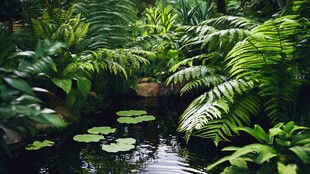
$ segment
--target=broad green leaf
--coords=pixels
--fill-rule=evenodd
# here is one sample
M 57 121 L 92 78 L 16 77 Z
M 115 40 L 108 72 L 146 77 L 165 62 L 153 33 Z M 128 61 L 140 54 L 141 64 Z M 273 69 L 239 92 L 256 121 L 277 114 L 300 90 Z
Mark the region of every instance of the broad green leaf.
M 63 127 L 67 126 L 67 123 L 58 116 L 55 114 L 44 114 L 43 116 L 48 122 L 54 126 L 59 127 Z
M 140 121 L 139 120 L 132 117 L 121 117 L 116 120 L 120 123 L 135 124 L 139 123 Z
M 66 97 L 66 103 L 69 107 L 73 106 L 73 105 L 76 101 L 76 95 L 74 90 L 73 89 L 71 90 L 70 91 Z
M 6 78 L 3 79 L 8 83 L 8 84 L 17 89 L 31 95 L 34 95 L 34 91 L 33 93 L 32 89 L 27 82 L 21 79 L 11 78 L 6 77 Z
M 132 138 L 117 138 L 119 139 L 115 140 L 117 143 L 128 144 L 135 144 L 136 143 L 136 139 Z
M 297 174 L 297 165 L 295 164 L 289 164 L 286 166 L 283 164 L 279 162 L 277 164 L 278 174 Z
M 295 146 L 288 149 L 290 150 L 296 154 L 301 160 L 303 163 L 308 164 L 310 163 L 310 157 L 306 149 L 300 146 Z
M 288 135 L 286 136 L 290 136 L 294 127 L 295 127 L 294 121 L 291 121 L 289 122 L 284 126 L 283 131 Z
M 116 128 L 112 128 L 107 126 L 103 126 L 101 127 L 94 127 L 87 130 L 88 133 L 95 134 L 105 134 L 105 135 L 116 132 Z
M 275 139 L 278 144 L 284 147 L 288 147 L 291 146 L 291 141 L 287 140 L 283 140 L 279 138 L 277 138 Z
M 79 90 L 84 97 L 86 97 L 89 92 L 91 88 L 91 81 L 85 78 L 79 78 L 75 79 L 77 80 L 77 85 Z
M 54 142 L 49 140 L 45 140 L 42 142 L 38 141 L 34 141 L 31 145 L 30 143 L 26 148 L 25 146 L 25 149 L 30 150 L 38 150 L 44 147 L 50 147 L 54 145 Z
M 142 110 L 125 110 L 123 111 L 119 111 L 115 113 L 119 116 L 135 116 L 147 114 L 147 112 Z
M 270 159 L 277 156 L 277 154 L 276 150 L 268 146 L 264 146 L 262 147 L 261 147 L 260 151 L 256 159 L 255 160 L 256 163 L 261 164 L 262 164 L 267 161 L 268 162 L 269 162 L 269 158 Z
M 82 134 L 80 135 L 76 135 L 73 137 L 73 141 L 74 140 L 78 142 L 99 142 L 99 141 L 104 139 L 105 138 L 101 135 L 86 134 Z
M 102 145 L 102 150 L 112 153 L 128 151 L 134 148 L 135 147 L 134 145 L 136 142 L 136 140 L 132 138 L 120 138 L 116 140 L 115 139 L 116 143 L 112 143 L 108 145 Z
M 121 117 L 116 120 L 120 123 L 135 124 L 145 121 L 151 121 L 157 119 L 154 116 L 150 115 L 142 115 L 144 116 L 130 117 Z
M 67 95 L 70 91 L 72 86 L 72 80 L 70 79 L 62 79 L 55 78 L 51 79 L 54 84 L 64 90 L 65 93 L 66 91 Z

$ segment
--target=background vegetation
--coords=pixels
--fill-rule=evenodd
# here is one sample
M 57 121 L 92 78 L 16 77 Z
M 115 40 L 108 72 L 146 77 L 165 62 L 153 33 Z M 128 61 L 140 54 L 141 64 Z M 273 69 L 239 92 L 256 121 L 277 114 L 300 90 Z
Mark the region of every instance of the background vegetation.
M 255 137 L 261 144 L 251 144 L 240 148 L 228 147 L 223 150 L 235 151 L 233 155 L 219 161 L 216 165 L 227 160 L 232 164 L 221 173 L 251 173 L 255 172 L 302 173 L 309 164 L 310 143 L 309 138 L 309 70 L 310 63 L 309 55 L 310 24 L 309 19 L 310 0 L 257 0 L 253 1 L 235 0 L 182 0 L 178 1 L 168 0 L 105 0 L 64 0 L 52 1 L 24 0 L 5 0 L 0 3 L 0 123 L 0 135 L 1 160 L 10 152 L 6 137 L 6 129 L 14 130 L 27 137 L 35 134 L 34 126 L 38 123 L 50 124 L 57 127 L 63 127 L 67 124 L 54 113 L 53 107 L 44 96 L 55 96 L 61 100 L 77 120 L 80 116 L 81 107 L 89 106 L 89 95 L 92 90 L 104 102 L 135 83 L 142 77 L 147 77 L 156 82 L 164 82 L 168 85 L 185 84 L 179 93 L 197 96 L 180 117 L 178 132 L 184 132 L 186 141 L 190 141 L 191 135 L 211 139 L 217 145 L 222 141 L 230 141 L 242 131 L 246 132 Z M 247 165 L 249 161 L 256 164 Z M 256 128 L 250 129 L 254 124 Z

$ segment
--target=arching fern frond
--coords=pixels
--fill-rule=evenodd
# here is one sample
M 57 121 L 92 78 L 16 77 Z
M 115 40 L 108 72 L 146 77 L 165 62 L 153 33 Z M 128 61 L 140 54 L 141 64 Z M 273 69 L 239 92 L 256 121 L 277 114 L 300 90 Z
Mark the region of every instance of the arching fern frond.
M 203 77 L 210 74 L 210 73 L 214 73 L 216 70 L 216 68 L 214 67 L 209 67 L 202 65 L 200 66 L 194 66 L 183 69 L 177 72 L 172 75 L 166 80 L 166 84 L 175 83 L 173 84 L 180 83 L 184 80 L 189 81 L 187 80 L 194 79 L 195 79 Z
M 180 93 L 182 95 L 187 92 L 196 90 L 201 89 L 207 89 L 211 86 L 216 86 L 225 81 L 229 79 L 225 76 L 216 74 L 211 74 L 197 79 L 191 80 L 191 81 L 187 83 L 181 88 Z
M 255 95 L 247 94 L 245 95 L 239 96 L 234 99 L 234 103 L 229 105 L 230 107 L 228 114 L 223 114 L 220 119 L 215 119 L 208 121 L 206 125 L 202 126 L 202 128 L 194 131 L 192 135 L 195 136 L 212 139 L 217 146 L 220 141 L 229 141 L 227 137 L 232 136 L 239 132 L 233 128 L 238 127 L 249 126 L 251 122 L 250 119 L 253 116 L 258 115 L 260 110 L 261 112 L 262 104 L 259 97 Z
M 257 21 L 249 19 L 250 18 L 235 16 L 221 16 L 221 17 L 209 19 L 199 24 L 202 25 L 207 25 L 212 26 L 218 29 L 239 28 L 250 29 L 260 24 Z
M 230 105 L 236 102 L 235 100 L 235 96 L 238 96 L 253 89 L 255 84 L 251 81 L 231 79 L 220 84 L 214 87 L 194 100 L 192 102 L 184 112 L 181 116 L 180 119 L 178 131 L 186 133 L 185 137 L 187 141 L 192 134 L 194 130 L 199 130 L 208 124 L 208 122 L 212 120 L 221 119 L 223 115 L 230 113 Z M 256 106 L 251 106 L 247 104 L 248 109 L 252 109 L 256 111 Z M 243 112 L 239 111 L 239 112 L 240 117 L 249 117 L 249 115 L 240 115 Z M 242 120 L 247 120 L 247 118 L 242 118 Z M 237 118 L 235 122 L 241 119 Z M 250 111 L 247 113 L 251 113 Z M 228 133 L 226 136 L 230 134 Z
M 115 74 L 121 73 L 127 78 L 128 74 L 135 70 L 140 68 L 141 66 L 149 63 L 145 57 L 154 56 L 152 52 L 150 52 L 133 48 L 131 49 L 110 49 L 102 48 L 95 51 L 88 50 L 83 52 L 82 54 L 78 56 L 77 60 L 73 63 L 72 63 L 65 69 L 64 73 L 66 74 L 73 73 L 77 71 L 83 72 L 88 76 L 92 73 L 99 73 L 105 71 Z
M 268 21 L 258 27 L 251 30 L 252 37 L 249 37 L 235 46 L 226 57 L 227 65 L 227 71 L 231 77 L 241 78 L 246 77 L 255 78 L 259 80 L 259 86 L 260 90 L 259 95 L 266 98 L 265 109 L 270 117 L 275 121 L 287 121 L 289 115 L 293 114 L 289 103 L 294 103 L 297 87 L 301 85 L 300 79 L 302 79 L 300 71 L 297 67 L 303 67 L 298 65 L 298 56 L 295 52 L 298 41 L 297 35 L 302 35 L 301 23 L 297 20 L 296 16 L 287 16 Z M 259 34 L 259 38 L 255 36 Z

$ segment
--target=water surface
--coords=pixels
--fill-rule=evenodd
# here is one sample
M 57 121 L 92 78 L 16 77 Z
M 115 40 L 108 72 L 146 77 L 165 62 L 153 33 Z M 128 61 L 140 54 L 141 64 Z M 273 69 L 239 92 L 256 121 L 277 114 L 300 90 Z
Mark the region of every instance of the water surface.
M 150 174 L 205 174 L 204 168 L 208 163 L 213 162 L 218 151 L 211 142 L 205 140 L 193 138 L 188 145 L 184 141 L 181 134 L 176 131 L 179 116 L 189 103 L 183 102 L 177 97 L 170 97 L 168 98 L 138 98 L 132 99 L 121 98 L 114 101 L 111 107 L 103 112 L 88 116 L 74 131 L 63 133 L 63 136 L 47 137 L 42 136 L 38 139 L 51 138 L 55 139 L 55 146 L 51 148 L 47 148 L 36 151 L 22 151 L 12 158 L 9 165 L 10 174 L 21 173 L 34 174 L 38 173 L 51 174 L 69 174 L 74 173 L 107 174 L 129 174 L 133 173 Z M 72 140 L 73 134 L 83 134 L 88 132 L 86 130 L 94 126 L 109 126 L 117 128 L 117 132 L 105 137 L 104 141 L 96 143 L 79 143 Z M 157 117 L 155 121 L 140 123 L 136 125 L 121 124 L 116 121 L 117 117 L 115 112 L 121 110 L 126 110 L 129 109 L 142 109 Z M 121 137 L 131 137 L 136 139 L 137 143 L 135 149 L 127 152 L 117 153 L 107 153 L 101 149 L 101 145 Z

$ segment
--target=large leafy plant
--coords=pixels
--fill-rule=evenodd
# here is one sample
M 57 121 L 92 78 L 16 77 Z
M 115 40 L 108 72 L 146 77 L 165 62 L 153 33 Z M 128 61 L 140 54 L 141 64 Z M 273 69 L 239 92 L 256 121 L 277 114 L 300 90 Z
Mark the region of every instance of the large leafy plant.
M 47 92 L 46 90 L 37 87 L 33 88 L 28 82 L 30 82 L 34 75 L 47 69 L 52 61 L 50 55 L 54 55 L 55 53 L 62 45 L 58 43 L 52 43 L 45 41 L 38 44 L 35 52 L 32 51 L 20 52 L 12 56 L 11 59 L 21 59 L 18 69 L 2 68 L 0 70 L 0 108 L 0 117 L 1 137 L 0 135 L 1 148 L 4 148 L 7 141 L 4 136 L 3 129 L 10 129 L 19 133 L 25 136 L 33 134 L 35 130 L 34 127 L 34 123 L 41 123 L 48 124 L 60 127 L 65 126 L 65 122 L 58 117 L 53 110 L 43 107 L 42 101 L 37 97 L 36 92 Z
M 189 36 L 189 44 L 192 54 L 199 52 L 199 55 L 183 60 L 172 69 L 176 70 L 184 65 L 189 67 L 179 71 L 168 79 L 168 83 L 176 83 L 180 81 L 186 80 L 187 82 L 181 92 L 191 91 L 199 89 L 206 92 L 192 102 L 182 115 L 180 121 L 179 131 L 186 133 L 187 140 L 192 134 L 207 138 L 212 138 L 216 144 L 221 140 L 226 140 L 227 136 L 232 135 L 238 131 L 232 127 L 237 126 L 250 125 L 252 116 L 257 116 L 263 113 L 269 117 L 273 122 L 293 120 L 299 120 L 295 117 L 296 109 L 296 96 L 298 96 L 298 90 L 304 83 L 308 76 L 307 70 L 309 66 L 309 62 L 305 56 L 307 45 L 309 38 L 309 33 L 305 29 L 309 27 L 308 22 L 303 19 L 293 15 L 287 15 L 276 19 L 272 19 L 252 29 L 253 24 L 247 25 L 250 21 L 245 18 L 233 17 L 221 17 L 217 19 L 207 20 L 205 23 L 216 25 L 220 25 L 228 21 L 231 25 L 239 27 L 236 29 L 226 29 L 217 31 L 213 28 L 208 26 L 195 28 L 200 31 L 198 36 Z M 199 46 L 202 51 L 196 48 Z M 190 27 L 188 31 L 193 31 Z M 254 21 L 254 26 L 257 25 Z
M 255 173 L 262 173 L 271 174 L 275 173 L 282 174 L 304 174 L 309 171 L 310 157 L 310 135 L 305 131 L 309 129 L 308 127 L 296 126 L 292 120 L 286 124 L 280 123 L 277 124 L 266 133 L 259 125 L 255 125 L 253 129 L 246 127 L 242 128 L 238 128 L 238 130 L 243 131 L 255 138 L 259 142 L 240 147 L 231 146 L 223 148 L 223 151 L 233 151 L 231 155 L 227 156 L 208 166 L 206 170 L 210 170 L 214 167 L 229 160 L 230 166 L 225 168 L 221 173 L 222 174 L 234 173 L 235 174 L 248 173 L 246 174 Z

